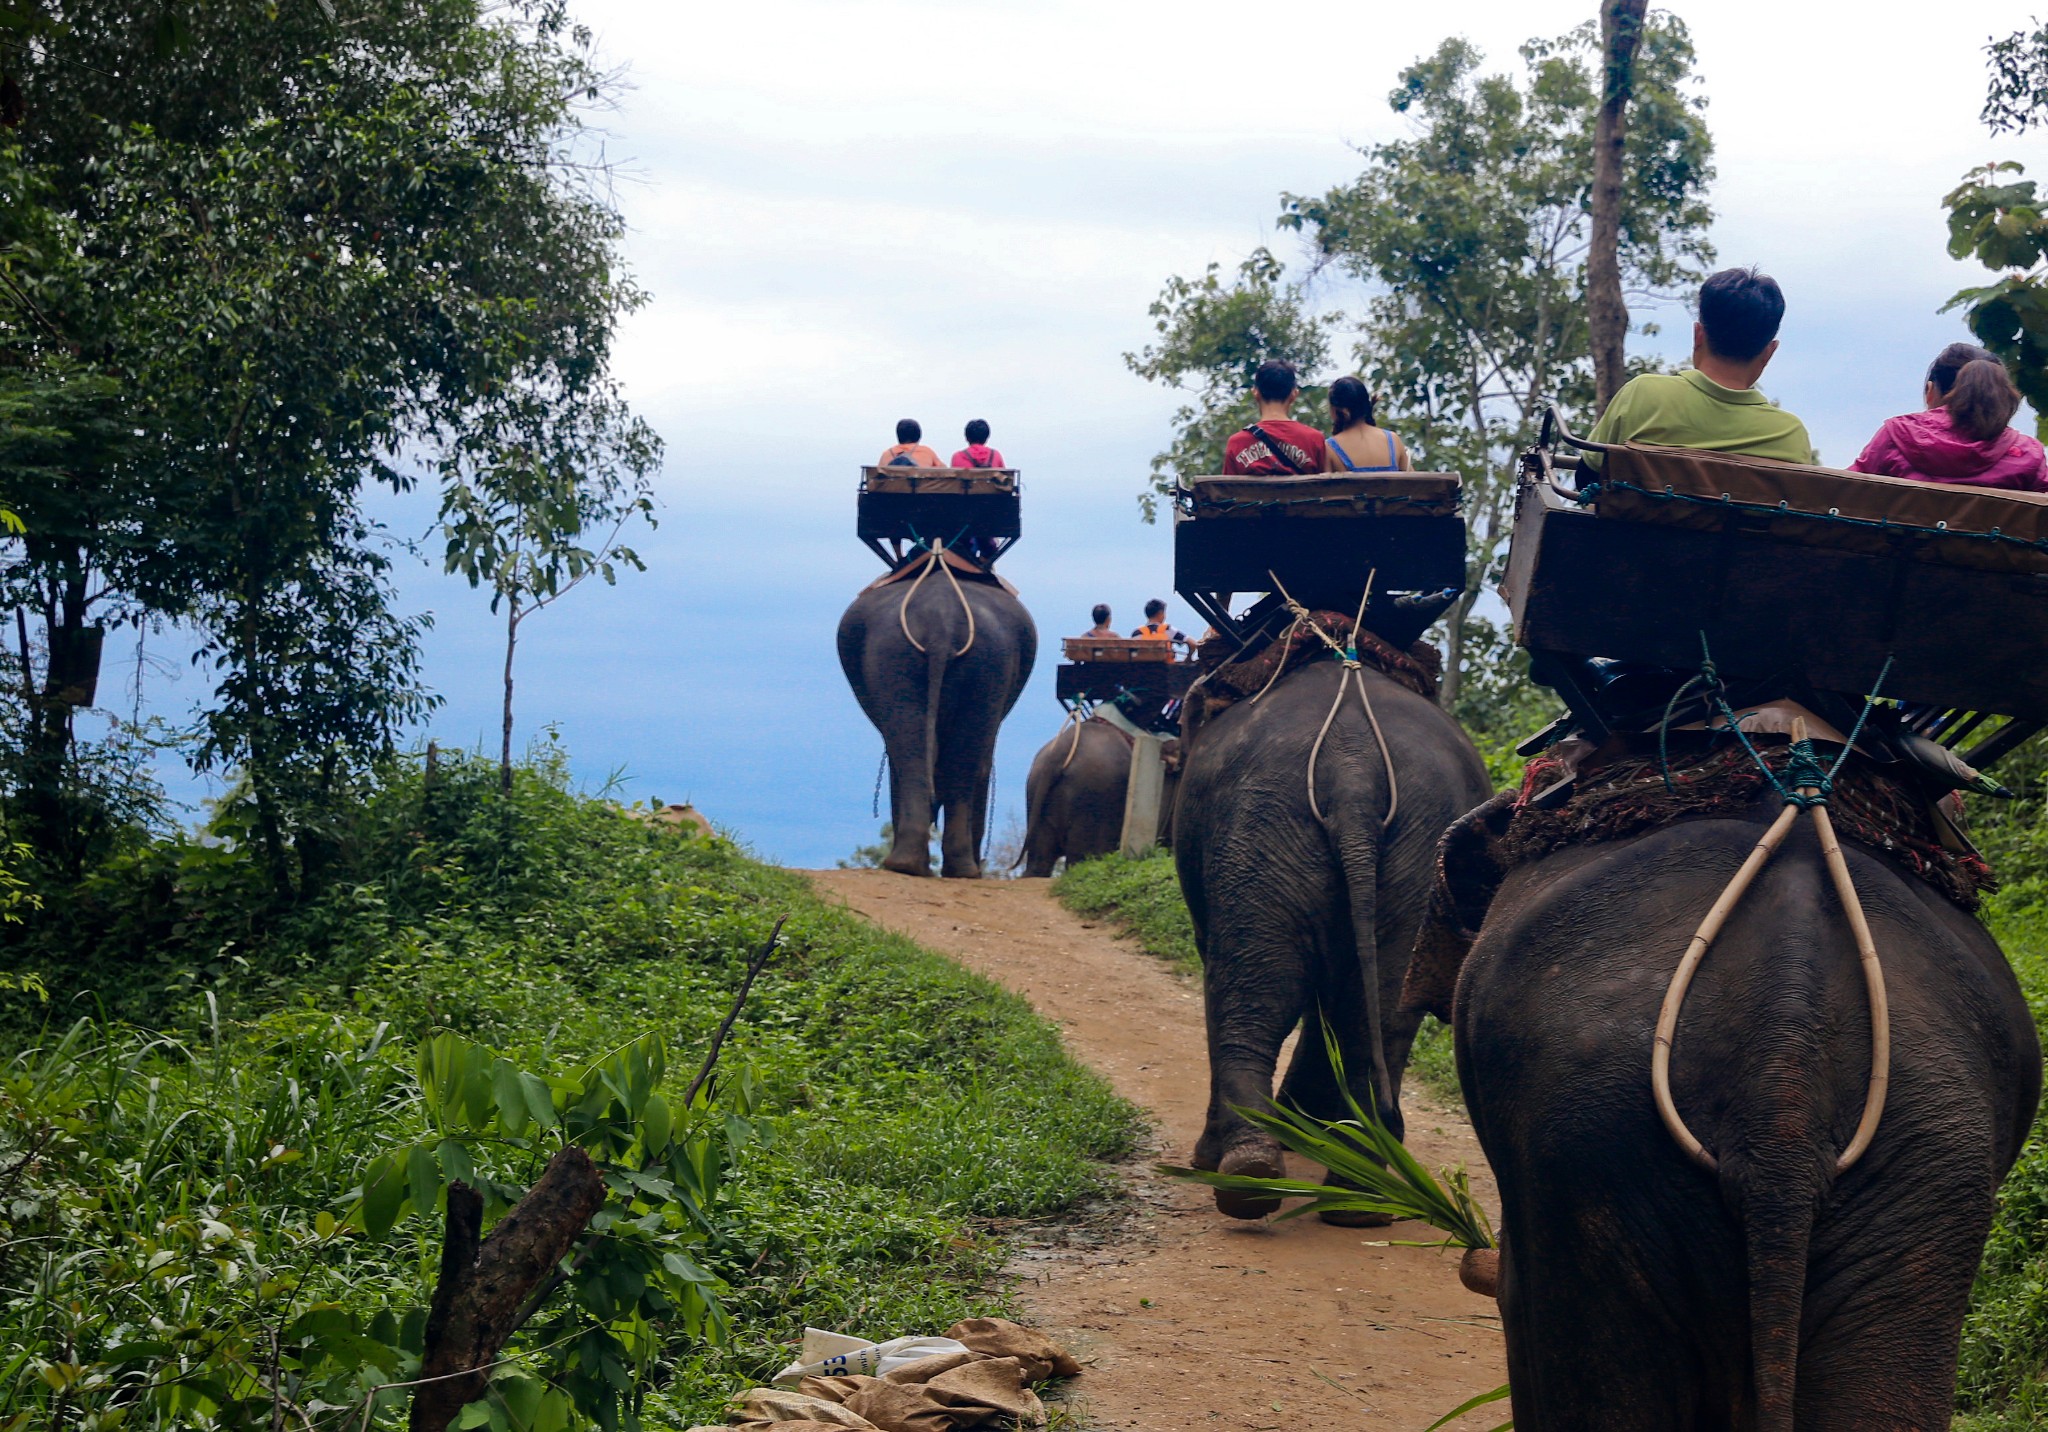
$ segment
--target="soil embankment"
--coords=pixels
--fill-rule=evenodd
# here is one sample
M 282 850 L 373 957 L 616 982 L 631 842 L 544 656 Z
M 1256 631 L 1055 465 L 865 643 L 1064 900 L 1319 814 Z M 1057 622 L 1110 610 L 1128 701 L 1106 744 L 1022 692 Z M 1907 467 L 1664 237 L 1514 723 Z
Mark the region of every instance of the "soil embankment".
M 1062 1027 L 1071 1050 L 1157 1120 L 1156 1140 L 1127 1170 L 1136 1212 L 1074 1226 L 1018 1263 L 1033 1321 L 1072 1347 L 1088 1366 L 1067 1401 L 1091 1428 L 1167 1431 L 1240 1428 L 1260 1432 L 1342 1426 L 1417 1432 L 1469 1397 L 1506 1381 L 1495 1306 L 1461 1288 L 1454 1253 L 1373 1244 L 1433 1236 L 1419 1224 L 1361 1230 L 1330 1227 L 1313 1218 L 1245 1224 L 1215 1214 L 1207 1190 L 1160 1179 L 1149 1171 L 1154 1161 L 1184 1162 L 1200 1130 L 1208 1091 L 1198 986 L 1111 932 L 1060 907 L 1044 881 L 948 882 L 866 870 L 811 873 L 819 888 L 877 922 L 1006 985 Z M 1489 1208 L 1495 1195 L 1468 1123 L 1411 1087 L 1406 1096 L 1410 1147 L 1427 1166 L 1465 1163 Z M 1460 1432 L 1500 1426 L 1507 1414 L 1496 1403 L 1450 1424 Z

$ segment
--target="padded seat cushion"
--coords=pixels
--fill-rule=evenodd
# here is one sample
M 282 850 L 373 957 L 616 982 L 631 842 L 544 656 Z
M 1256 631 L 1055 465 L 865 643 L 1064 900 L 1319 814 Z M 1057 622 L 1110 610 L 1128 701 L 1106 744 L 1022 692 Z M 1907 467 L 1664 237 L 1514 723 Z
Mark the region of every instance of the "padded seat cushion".
M 1935 563 L 2001 571 L 2048 571 L 2048 495 L 1935 483 L 1784 463 L 1767 459 L 1632 443 L 1606 451 L 1593 508 L 1601 517 L 1712 530 L 1735 526 L 1754 531 L 1759 523 L 1775 539 L 1860 551 L 1905 553 Z
M 1428 516 L 1457 514 L 1462 482 L 1459 474 L 1404 472 L 1376 474 L 1324 474 L 1304 476 L 1203 476 L 1184 480 L 1197 515 L 1207 517 L 1281 512 L 1288 516 L 1347 516 L 1365 514 Z
M 966 495 L 999 495 L 1016 491 L 1018 472 L 1013 469 L 918 468 L 894 466 L 862 468 L 864 491 L 872 493 L 892 493 Z

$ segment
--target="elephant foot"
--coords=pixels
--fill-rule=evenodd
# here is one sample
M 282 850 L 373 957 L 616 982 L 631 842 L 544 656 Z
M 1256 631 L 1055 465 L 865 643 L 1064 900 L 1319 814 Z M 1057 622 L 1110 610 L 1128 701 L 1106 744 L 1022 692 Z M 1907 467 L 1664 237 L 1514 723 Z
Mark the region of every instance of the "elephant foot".
M 1284 1176 L 1284 1165 L 1279 1147 L 1273 1144 L 1247 1144 L 1227 1152 L 1218 1163 L 1217 1172 L 1229 1175 L 1259 1178 L 1279 1178 Z M 1227 1217 L 1248 1220 L 1261 1219 L 1277 1211 L 1281 1205 L 1280 1195 L 1259 1191 L 1239 1191 L 1220 1189 L 1213 1190 L 1216 1209 Z
M 919 877 L 930 877 L 931 872 L 928 854 L 910 855 L 899 856 L 893 853 L 882 860 L 881 868 L 897 873 Z
M 942 877 L 948 879 L 982 879 L 983 869 L 979 861 L 947 861 L 942 868 Z
M 1324 1223 L 1334 1226 L 1356 1228 L 1385 1227 L 1397 1221 L 1392 1215 L 1364 1210 L 1350 1210 L 1330 1209 L 1319 1212 L 1318 1217 Z M 1332 1174 L 1326 1168 L 1324 1176 L 1325 1183 L 1331 1186 L 1348 1189 L 1357 1189 L 1357 1184 Z

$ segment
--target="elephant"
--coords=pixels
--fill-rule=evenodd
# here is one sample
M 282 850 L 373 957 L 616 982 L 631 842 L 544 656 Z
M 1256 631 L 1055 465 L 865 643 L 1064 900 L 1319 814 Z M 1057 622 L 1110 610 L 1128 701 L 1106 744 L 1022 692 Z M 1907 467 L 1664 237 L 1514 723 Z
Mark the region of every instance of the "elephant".
M 1027 818 L 1023 857 L 1025 878 L 1049 877 L 1060 859 L 1076 860 L 1110 853 L 1119 849 L 1128 784 L 1133 738 L 1103 719 L 1073 720 L 1035 755 L 1027 780 Z
M 1280 1046 L 1295 1025 L 1306 1022 L 1279 1096 L 1318 1118 L 1348 1116 L 1317 1025 L 1320 1017 L 1336 1036 L 1349 1092 L 1399 1132 L 1399 1083 L 1421 1016 L 1400 1012 L 1397 997 L 1434 873 L 1435 848 L 1443 828 L 1490 793 L 1485 767 L 1464 730 L 1434 700 L 1376 670 L 1323 659 L 1299 667 L 1255 698 L 1239 700 L 1184 730 L 1183 763 L 1173 829 L 1175 858 L 1202 962 L 1211 1092 L 1206 1121 L 1191 1162 L 1198 1168 L 1263 1178 L 1282 1174 L 1281 1147 L 1236 1110 L 1269 1104 Z M 1277 1198 L 1218 1189 L 1215 1206 L 1227 1216 L 1256 1219 L 1278 1208 Z M 1358 1215 L 1328 1214 L 1328 1222 L 1358 1222 Z
M 1801 818 L 1721 930 L 1686 997 L 1670 1060 L 1673 1107 L 1719 1164 L 1711 1173 L 1683 1152 L 1653 1103 L 1650 1054 L 1661 1001 L 1682 951 L 1782 803 L 1767 791 L 1756 806 L 1680 821 L 1609 843 L 1568 847 L 1509 870 L 1467 927 L 1478 930 L 1457 976 L 1452 1014 L 1459 1080 L 1502 1199 L 1499 1293 L 1517 1429 L 1526 1432 L 1948 1428 L 1962 1321 L 2000 1183 L 2025 1142 L 2041 1086 L 2040 1049 L 2027 1005 L 1995 941 L 1979 922 L 1930 886 L 1846 837 L 1840 842 L 1881 959 L 1890 1005 L 1890 1087 L 1873 1143 L 1843 1174 L 1834 1168 L 1864 1109 L 1873 1044 L 1857 947 L 1810 824 Z
M 1031 616 L 1011 590 L 994 580 L 958 580 L 948 569 L 938 581 L 929 566 L 919 579 L 874 585 L 857 596 L 842 617 L 836 637 L 841 664 L 863 710 L 882 734 L 890 775 L 892 846 L 881 866 L 908 875 L 931 875 L 929 834 L 936 821 L 941 827 L 941 873 L 947 878 L 979 878 L 990 781 L 999 726 L 1021 694 L 1036 659 L 1037 635 Z

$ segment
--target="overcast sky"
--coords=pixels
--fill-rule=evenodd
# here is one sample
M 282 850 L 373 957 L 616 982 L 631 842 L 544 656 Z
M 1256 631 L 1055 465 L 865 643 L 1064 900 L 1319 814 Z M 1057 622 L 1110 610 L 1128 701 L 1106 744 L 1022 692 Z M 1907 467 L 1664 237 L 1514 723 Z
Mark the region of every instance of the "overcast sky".
M 852 534 L 856 471 L 888 442 L 897 417 L 917 416 L 943 454 L 977 415 L 1025 479 L 1025 538 L 1003 563 L 1041 629 L 1040 666 L 1000 742 L 997 811 L 1020 811 L 1024 770 L 1061 718 L 1051 693 L 1057 636 L 1084 630 L 1094 600 L 1135 626 L 1145 597 L 1171 594 L 1168 532 L 1141 525 L 1135 501 L 1175 400 L 1128 375 L 1120 356 L 1150 338 L 1146 309 L 1167 276 L 1296 242 L 1271 228 L 1281 190 L 1317 192 L 1358 172 L 1357 146 L 1402 132 L 1385 99 L 1401 66 L 1457 33 L 1509 68 L 1523 39 L 1559 34 L 1594 13 L 1593 0 L 1394 6 L 1307 0 L 1268 9 L 1196 0 L 751 1 L 740 5 L 581 0 L 576 9 L 629 78 L 615 110 L 600 116 L 631 226 L 626 255 L 653 301 L 625 324 L 616 363 L 632 400 L 667 440 L 660 529 L 638 542 L 651 567 L 610 590 L 580 590 L 527 626 L 519 660 L 521 736 L 552 722 L 590 783 L 623 771 L 629 797 L 689 798 L 772 860 L 825 865 L 875 834 L 869 805 L 882 743 L 852 701 L 833 652 L 838 615 L 880 567 Z M 1980 272 L 1947 259 L 1940 198 L 1967 168 L 1991 158 L 2048 159 L 2039 139 L 1993 141 L 1979 125 L 1985 39 L 2026 25 L 2032 0 L 1942 5 L 1716 2 L 1678 6 L 1695 36 L 1716 147 L 1715 239 L 1724 263 L 1762 263 L 1789 294 L 1782 352 L 1762 386 L 1808 422 L 1826 462 L 1846 464 L 1881 418 L 1915 406 L 1925 362 L 1963 329 L 1934 310 Z M 406 604 L 435 612 L 426 676 L 449 702 L 432 726 L 443 743 L 494 742 L 499 634 L 478 596 L 421 568 L 402 574 Z M 152 678 L 154 704 L 189 700 L 191 676 Z

